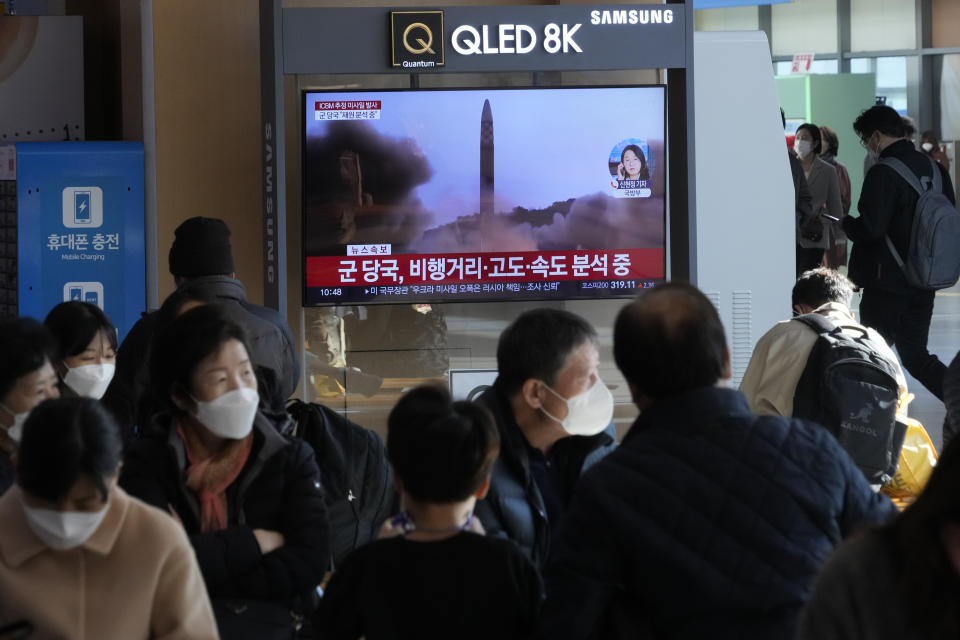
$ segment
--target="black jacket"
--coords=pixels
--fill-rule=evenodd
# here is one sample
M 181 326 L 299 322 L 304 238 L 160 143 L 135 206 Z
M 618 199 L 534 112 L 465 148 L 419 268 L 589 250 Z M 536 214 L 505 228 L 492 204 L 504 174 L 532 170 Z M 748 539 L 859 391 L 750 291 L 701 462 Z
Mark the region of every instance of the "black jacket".
M 513 417 L 507 398 L 493 386 L 476 399 L 491 411 L 496 421 L 501 440 L 499 456 L 494 466 L 489 491 L 485 499 L 478 502 L 475 511 L 487 534 L 512 539 L 539 569 L 545 560 L 550 542 L 550 530 L 557 524 L 548 522 L 547 510 L 540 491 L 530 471 L 530 463 L 525 440 Z M 612 423 L 605 432 L 594 436 L 571 436 L 558 441 L 554 446 L 552 455 L 565 461 L 565 473 L 568 486 L 573 487 L 583 472 L 616 447 Z
M 332 565 L 334 570 L 350 552 L 375 538 L 381 525 L 398 510 L 398 501 L 394 491 L 391 468 L 386 458 L 383 441 L 378 434 L 350 421 L 335 411 L 322 405 L 296 401 L 287 409 L 297 423 L 295 434 L 309 444 L 315 453 L 321 476 L 330 521 Z
M 126 455 L 119 484 L 130 494 L 162 510 L 176 512 L 192 543 L 211 598 L 277 602 L 289 607 L 323 581 L 329 555 L 327 510 L 313 451 L 304 441 L 289 439 L 278 432 L 277 426 L 261 414 L 255 422 L 253 447 L 246 465 L 227 493 L 230 526 L 225 530 L 209 534 L 200 532 L 200 509 L 197 497 L 184 483 L 186 456 L 182 439 L 169 428 L 146 434 L 132 444 Z M 279 531 L 285 537 L 285 546 L 263 555 L 253 533 L 254 528 Z M 157 423 L 170 424 L 168 418 Z
M 844 230 L 853 244 L 849 264 L 849 276 L 860 288 L 873 288 L 900 293 L 913 291 L 886 245 L 885 236 L 889 236 L 901 257 L 906 257 L 918 198 L 917 192 L 890 167 L 877 163 L 866 173 L 858 205 L 859 217 L 844 217 L 842 223 Z M 890 145 L 880 154 L 880 158 L 898 158 L 920 177 L 932 177 L 933 166 L 928 156 L 916 150 L 911 142 L 902 139 Z M 955 204 L 955 194 L 950 176 L 942 166 L 936 165 L 941 173 L 944 194 Z
M 896 513 L 888 498 L 874 493 L 858 468 L 824 428 L 798 420 L 752 415 L 742 393 L 710 386 L 662 399 L 643 411 L 616 451 L 592 468 L 579 482 L 545 570 L 547 597 L 542 618 L 545 639 L 616 638 L 685 638 L 790 639 L 795 619 L 811 591 L 814 578 L 835 545 L 861 525 L 883 521 Z
M 222 305 L 229 317 L 243 327 L 247 333 L 262 390 L 273 411 L 282 412 L 286 401 L 294 392 L 299 381 L 300 369 L 296 348 L 290 328 L 279 313 L 274 310 L 247 302 L 244 285 L 239 280 L 226 276 L 205 276 L 189 280 L 191 285 L 202 289 L 205 294 L 216 299 Z M 148 356 L 156 321 L 156 312 L 145 313 L 130 331 L 117 351 L 115 376 L 102 401 L 118 418 L 128 441 L 133 427 L 153 414 L 139 405 L 146 391 Z

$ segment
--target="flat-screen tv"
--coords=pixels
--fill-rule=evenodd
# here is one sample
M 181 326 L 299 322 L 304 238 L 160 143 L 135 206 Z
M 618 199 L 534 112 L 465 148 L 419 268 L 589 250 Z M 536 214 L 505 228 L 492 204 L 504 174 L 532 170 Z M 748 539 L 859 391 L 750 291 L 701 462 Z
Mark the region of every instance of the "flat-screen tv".
M 304 301 L 307 306 L 358 303 L 412 303 L 625 297 L 665 279 L 665 102 L 663 86 L 604 88 L 508 89 L 376 91 L 304 94 L 303 187 Z

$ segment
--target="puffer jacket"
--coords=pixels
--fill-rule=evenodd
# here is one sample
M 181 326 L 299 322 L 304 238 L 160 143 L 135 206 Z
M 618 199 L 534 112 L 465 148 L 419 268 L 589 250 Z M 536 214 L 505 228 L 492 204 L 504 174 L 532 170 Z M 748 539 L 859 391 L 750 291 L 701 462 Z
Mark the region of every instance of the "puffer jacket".
M 536 567 L 540 568 L 545 560 L 550 542 L 551 526 L 557 524 L 548 522 L 546 507 L 538 487 L 532 475 L 524 437 L 513 418 L 507 398 L 493 386 L 476 399 L 490 410 L 496 421 L 501 440 L 499 456 L 494 466 L 489 490 L 485 499 L 478 502 L 475 511 L 487 534 L 512 539 Z M 593 436 L 571 436 L 558 441 L 554 446 L 554 453 L 567 461 L 568 482 L 576 484 L 581 474 L 615 448 L 615 432 L 612 422 L 604 433 Z
M 185 485 L 186 453 L 182 438 L 168 427 L 170 418 L 158 417 L 157 426 L 132 444 L 126 454 L 119 484 L 130 494 L 165 511 L 175 513 L 183 525 L 193 546 L 209 593 L 214 604 L 223 599 L 275 603 L 283 608 L 295 607 L 322 582 L 329 558 L 328 519 L 320 477 L 312 449 L 306 442 L 280 435 L 284 425 L 277 425 L 259 413 L 254 426 L 254 441 L 249 458 L 241 473 L 227 491 L 229 526 L 224 531 L 202 533 L 198 497 Z M 284 536 L 284 546 L 263 555 L 253 532 L 254 528 L 276 531 Z
M 862 525 L 882 522 L 895 514 L 895 508 L 886 497 L 874 493 L 848 455 L 825 429 L 800 420 L 753 416 L 742 393 L 709 386 L 662 399 L 643 411 L 617 450 L 581 477 L 545 571 L 547 598 L 542 618 L 545 638 L 722 638 L 755 639 L 791 638 L 795 622 L 823 562 L 838 543 Z

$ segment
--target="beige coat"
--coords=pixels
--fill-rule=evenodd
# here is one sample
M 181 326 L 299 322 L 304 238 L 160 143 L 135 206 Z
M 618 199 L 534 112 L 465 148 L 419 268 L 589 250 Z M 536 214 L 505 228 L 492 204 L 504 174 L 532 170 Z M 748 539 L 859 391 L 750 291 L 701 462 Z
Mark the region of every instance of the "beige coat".
M 49 548 L 34 535 L 27 525 L 21 502 L 22 490 L 14 485 L 0 500 L 0 625 L 27 618 L 36 628 L 30 640 L 66 640 L 215 639 L 219 637 L 208 597 L 193 550 L 182 528 L 168 515 L 137 500 L 118 488 L 112 490 L 109 510 L 95 534 L 82 546 L 61 552 Z
M 803 323 L 791 321 L 784 321 L 777 324 L 758 341 L 740 385 L 740 390 L 746 397 L 753 412 L 760 415 L 792 416 L 795 391 L 817 339 L 817 334 Z M 857 333 L 863 330 L 863 326 L 855 322 L 847 306 L 837 303 L 828 303 L 815 310 L 840 326 L 849 327 Z M 870 340 L 881 354 L 894 363 L 901 395 L 907 392 L 906 381 L 896 356 L 881 336 L 874 329 L 866 328 Z

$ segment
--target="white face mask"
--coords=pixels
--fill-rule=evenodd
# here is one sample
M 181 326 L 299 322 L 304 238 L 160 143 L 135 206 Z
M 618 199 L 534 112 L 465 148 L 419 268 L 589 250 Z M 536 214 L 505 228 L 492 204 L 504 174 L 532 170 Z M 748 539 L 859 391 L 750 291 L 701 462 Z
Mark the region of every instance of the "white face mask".
M 83 544 L 96 532 L 108 511 L 109 503 L 97 512 L 79 512 L 50 510 L 31 507 L 23 502 L 23 508 L 29 529 L 42 541 L 51 548 L 57 550 L 65 550 L 77 547 Z
M 926 142 L 921 145 L 921 147 L 925 152 L 929 153 L 933 150 L 934 146 L 931 142 Z
M 103 397 L 115 373 L 115 365 L 110 363 L 85 365 L 74 368 L 69 368 L 64 378 L 64 383 L 80 396 L 99 400 Z
M 259 403 L 259 396 L 256 390 L 244 387 L 226 393 L 209 402 L 195 401 L 197 405 L 195 416 L 197 420 L 218 437 L 229 439 L 241 439 L 245 437 L 251 432 Z
M 813 146 L 811 141 L 807 140 L 795 140 L 795 144 L 794 148 L 797 153 L 801 158 L 805 158 L 812 152 Z
M 13 424 L 7 428 L 7 434 L 15 443 L 19 443 L 22 436 L 23 426 L 30 413 L 29 411 L 21 413 L 15 413 L 5 405 L 0 402 L 0 407 L 10 415 L 13 417 Z
M 614 409 L 614 399 L 608 388 L 598 377 L 595 383 L 586 391 L 570 398 L 564 398 L 548 385 L 543 385 L 553 394 L 564 401 L 569 411 L 562 421 L 541 407 L 544 413 L 549 417 L 560 424 L 568 434 L 589 436 L 598 434 L 604 431 L 612 420 Z

